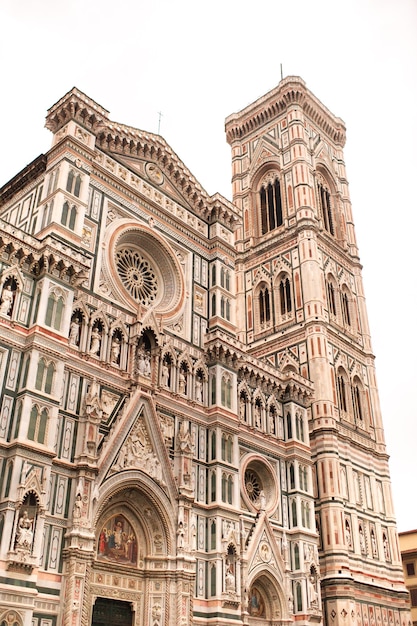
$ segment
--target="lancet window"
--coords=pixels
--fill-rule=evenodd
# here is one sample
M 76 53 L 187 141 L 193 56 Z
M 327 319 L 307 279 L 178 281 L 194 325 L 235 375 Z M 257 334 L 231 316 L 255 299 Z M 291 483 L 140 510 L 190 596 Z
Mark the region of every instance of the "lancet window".
M 344 325 L 349 326 L 350 328 L 351 324 L 350 305 L 349 300 L 349 296 L 346 290 L 343 290 L 341 294 L 341 299 L 342 317 Z
M 282 200 L 279 180 L 276 177 L 275 180 L 263 184 L 259 192 L 261 213 L 261 227 L 262 235 L 282 225 L 283 221 Z
M 45 323 L 47 326 L 55 328 L 56 330 L 60 330 L 62 318 L 64 307 L 64 299 L 59 293 L 51 292 L 48 297 L 47 306 L 45 317 Z
M 292 309 L 291 290 L 291 286 L 289 278 L 285 276 L 281 278 L 279 285 L 280 310 L 281 316 L 285 316 L 291 313 Z
M 47 363 L 44 358 L 39 359 L 37 374 L 35 382 L 35 388 L 48 394 L 52 393 L 53 382 L 55 370 L 55 366 L 53 362 Z
M 70 206 L 69 201 L 65 201 L 62 208 L 61 219 L 61 224 L 62 224 L 71 230 L 74 230 L 77 214 L 77 209 L 75 205 Z
M 47 428 L 48 416 L 48 412 L 46 408 L 41 409 L 36 405 L 34 405 L 31 410 L 27 437 L 29 440 L 36 441 L 42 444 L 45 443 L 46 434 Z
M 337 373 L 336 381 L 337 393 L 337 397 L 339 409 L 344 412 L 347 412 L 346 387 L 345 377 L 343 373 L 343 370 L 339 369 Z
M 67 180 L 66 189 L 69 193 L 71 193 L 77 197 L 79 197 L 81 188 L 81 176 L 72 170 L 70 170 L 68 174 Z
M 261 326 L 269 322 L 271 318 L 270 297 L 269 290 L 267 286 L 263 286 L 260 290 L 258 295 L 259 309 L 259 319 Z
M 330 315 L 336 317 L 336 307 L 335 288 L 333 282 L 330 280 L 326 280 L 327 297 L 328 301 L 328 307 Z
M 333 213 L 331 201 L 331 197 L 329 189 L 324 179 L 320 178 L 318 182 L 318 190 L 320 207 L 323 220 L 324 227 L 327 232 L 334 236 L 335 233 Z
M 356 378 L 353 383 L 351 391 L 352 391 L 352 398 L 353 414 L 354 420 L 357 424 L 362 425 L 364 419 L 362 403 L 361 396 L 361 390 L 359 382 Z

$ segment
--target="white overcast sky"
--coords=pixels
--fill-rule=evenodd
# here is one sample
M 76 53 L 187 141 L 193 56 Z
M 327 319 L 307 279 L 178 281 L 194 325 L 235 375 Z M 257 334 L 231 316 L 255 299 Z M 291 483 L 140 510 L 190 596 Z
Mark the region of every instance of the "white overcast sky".
M 158 132 L 158 112 L 162 112 L 160 132 L 210 195 L 218 191 L 231 200 L 230 152 L 224 136 L 224 119 L 272 89 L 280 80 L 280 63 L 285 76 L 300 75 L 316 96 L 348 125 L 345 157 L 365 285 L 391 471 L 395 507 L 399 531 L 417 529 L 417 496 L 414 490 L 417 473 L 417 392 L 416 288 L 417 70 L 417 0 L 210 0 L 118 0 L 2 0 L 0 7 L 1 128 L 0 186 L 50 146 L 51 134 L 43 128 L 46 110 L 75 85 L 111 112 L 110 119 L 152 132 Z

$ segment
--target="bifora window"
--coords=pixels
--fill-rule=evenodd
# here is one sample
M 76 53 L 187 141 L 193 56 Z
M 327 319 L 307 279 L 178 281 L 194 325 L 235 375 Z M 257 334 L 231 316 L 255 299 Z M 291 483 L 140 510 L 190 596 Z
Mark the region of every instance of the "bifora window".
M 262 231 L 262 235 L 282 225 L 283 223 L 282 203 L 280 185 L 278 178 L 277 178 L 272 182 L 264 183 L 260 190 L 261 225 Z
M 157 294 L 158 284 L 156 275 L 147 259 L 142 256 L 139 251 L 127 247 L 123 247 L 116 251 L 116 264 L 119 275 L 126 289 L 128 290 L 135 300 L 146 306 L 152 303 L 155 299 Z
M 318 180 L 318 189 L 320 206 L 322 214 L 324 225 L 325 230 L 332 235 L 336 234 L 335 233 L 334 228 L 332 207 L 331 202 L 330 192 L 324 180 Z

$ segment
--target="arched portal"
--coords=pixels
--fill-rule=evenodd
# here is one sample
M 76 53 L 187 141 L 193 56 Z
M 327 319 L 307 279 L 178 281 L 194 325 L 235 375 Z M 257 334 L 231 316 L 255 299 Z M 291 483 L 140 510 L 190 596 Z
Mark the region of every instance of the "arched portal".
M 248 611 L 249 615 L 248 622 L 250 626 L 263 626 L 275 624 L 286 617 L 287 610 L 283 608 L 282 604 L 283 598 L 283 593 L 276 580 L 271 577 L 267 574 L 263 574 L 252 581 L 249 588 L 247 601 L 248 603 Z

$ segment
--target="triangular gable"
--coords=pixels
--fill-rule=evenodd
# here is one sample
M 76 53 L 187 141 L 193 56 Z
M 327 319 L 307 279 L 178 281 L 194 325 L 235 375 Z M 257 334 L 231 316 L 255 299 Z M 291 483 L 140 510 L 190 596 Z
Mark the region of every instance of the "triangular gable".
M 285 563 L 279 549 L 277 542 L 266 514 L 262 513 L 258 520 L 247 549 L 248 576 L 252 578 L 258 569 L 271 569 L 278 580 L 284 584 Z
M 264 136 L 253 145 L 254 150 L 251 164 L 250 169 L 251 175 L 258 170 L 261 166 L 269 161 L 277 161 L 277 168 L 278 166 L 279 152 L 279 148 L 277 144 L 268 136 Z
M 162 193 L 167 194 L 172 199 L 185 206 L 189 209 L 193 209 L 193 207 L 186 197 L 182 194 L 173 181 L 172 182 L 166 172 L 162 172 L 159 167 L 154 164 L 142 159 L 123 156 L 117 154 L 117 160 L 144 180 L 147 185 L 151 185 L 156 188 Z M 152 171 L 148 166 L 153 164 L 154 168 Z M 151 171 L 155 172 L 155 176 L 152 177 Z M 158 178 L 156 175 L 158 171 L 160 173 Z
M 137 390 L 131 397 L 126 409 L 111 433 L 103 449 L 99 465 L 98 483 L 103 483 L 109 477 L 127 470 L 140 470 L 149 476 L 161 487 L 170 492 L 172 497 L 176 495 L 175 483 L 170 468 L 171 468 L 160 423 L 153 406 L 141 397 L 141 391 Z
M 295 347 L 295 352 L 289 349 L 287 349 L 280 355 L 279 359 L 278 368 L 282 372 L 287 368 L 294 369 L 298 374 L 299 370 L 299 360 L 298 355 Z

